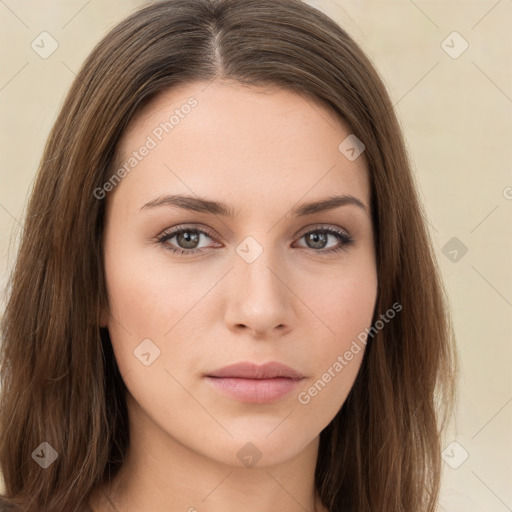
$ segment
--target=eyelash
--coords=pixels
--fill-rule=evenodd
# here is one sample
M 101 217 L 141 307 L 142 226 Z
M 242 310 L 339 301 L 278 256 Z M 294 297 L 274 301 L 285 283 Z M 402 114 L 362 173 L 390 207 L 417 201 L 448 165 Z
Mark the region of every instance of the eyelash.
M 317 254 L 332 254 L 340 252 L 347 249 L 348 246 L 352 245 L 354 241 L 352 237 L 343 231 L 330 227 L 317 227 L 301 235 L 300 239 L 309 234 L 318 232 L 335 236 L 342 244 L 333 248 L 327 249 L 314 249 L 306 247 L 302 247 Z M 205 230 L 189 227 L 181 227 L 171 231 L 163 233 L 157 237 L 157 241 L 168 250 L 169 250 L 173 253 L 188 254 L 200 253 L 204 252 L 204 248 L 198 249 L 184 249 L 171 247 L 167 242 L 176 236 L 184 232 L 194 232 L 206 235 L 208 237 L 213 239 L 212 234 Z

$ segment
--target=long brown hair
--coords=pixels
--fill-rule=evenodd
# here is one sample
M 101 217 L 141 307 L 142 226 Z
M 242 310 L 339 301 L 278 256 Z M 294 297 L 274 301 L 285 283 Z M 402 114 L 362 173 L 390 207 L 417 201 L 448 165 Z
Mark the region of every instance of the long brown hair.
M 32 194 L 2 325 L 0 437 L 0 464 L 5 484 L 4 502 L 19 506 L 18 510 L 58 512 L 82 510 L 91 491 L 114 477 L 122 465 L 129 441 L 125 388 L 112 351 L 108 332 L 99 327 L 101 307 L 108 307 L 102 256 L 102 237 L 105 203 L 94 194 L 114 173 L 118 142 L 131 118 L 151 98 L 179 83 L 227 78 L 249 85 L 276 85 L 320 101 L 345 121 L 364 146 L 369 173 L 378 270 L 378 295 L 373 321 L 397 302 L 403 307 L 399 314 L 368 341 L 361 369 L 347 400 L 330 424 L 321 433 L 315 480 L 322 502 L 332 512 L 434 512 L 440 488 L 442 435 L 454 408 L 457 362 L 447 302 L 398 123 L 385 87 L 367 57 L 343 29 L 321 12 L 297 0 L 165 0 L 145 7 L 117 25 L 93 50 L 74 81 L 48 139 Z M 33 461 L 33 452 L 45 441 L 59 454 L 46 470 Z

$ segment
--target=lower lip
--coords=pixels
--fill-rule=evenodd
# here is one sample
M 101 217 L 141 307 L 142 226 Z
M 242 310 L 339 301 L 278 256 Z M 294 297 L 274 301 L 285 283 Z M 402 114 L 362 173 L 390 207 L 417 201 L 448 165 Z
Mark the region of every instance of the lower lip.
M 223 393 L 241 402 L 262 404 L 276 401 L 292 392 L 299 384 L 303 379 L 280 378 L 258 379 L 254 379 L 227 377 L 213 377 L 207 376 L 206 379 L 208 383 Z

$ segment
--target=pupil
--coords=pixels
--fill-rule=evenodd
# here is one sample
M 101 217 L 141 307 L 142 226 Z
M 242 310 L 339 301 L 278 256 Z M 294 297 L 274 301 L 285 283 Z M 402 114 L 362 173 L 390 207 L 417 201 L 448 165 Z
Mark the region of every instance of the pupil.
M 318 245 L 312 248 L 324 248 L 321 246 L 326 243 L 326 239 L 327 237 L 325 233 L 320 234 L 318 233 L 314 233 L 309 235 L 309 239 L 313 239 L 313 244 L 317 244 L 320 239 L 319 247 Z
M 186 231 L 181 233 L 178 235 L 178 243 L 182 244 L 180 243 L 184 242 L 185 244 L 185 248 L 194 248 L 196 243 L 198 242 L 198 235 L 199 234 L 195 233 L 191 236 L 190 235 L 190 231 Z M 187 244 L 191 244 L 192 245 L 187 245 Z

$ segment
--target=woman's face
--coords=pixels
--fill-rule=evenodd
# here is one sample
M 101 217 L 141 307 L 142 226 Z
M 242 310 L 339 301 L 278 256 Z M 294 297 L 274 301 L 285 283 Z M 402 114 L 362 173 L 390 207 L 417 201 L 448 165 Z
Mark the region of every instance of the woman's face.
M 365 347 L 357 338 L 370 325 L 378 292 L 368 176 L 363 152 L 359 158 L 348 127 L 317 102 L 276 88 L 249 88 L 234 82 L 195 83 L 180 86 L 153 99 L 131 122 L 121 141 L 117 174 L 102 189 L 109 191 L 104 239 L 105 267 L 110 307 L 101 320 L 108 327 L 117 363 L 127 387 L 130 416 L 159 431 L 160 443 L 173 442 L 212 459 L 236 466 L 274 464 L 291 458 L 312 443 L 342 407 L 359 370 Z M 223 378 L 211 376 L 226 366 L 244 362 L 260 365 L 277 361 L 298 373 L 295 379 L 279 370 L 267 374 L 228 370 Z M 352 196 L 328 209 L 304 205 L 340 196 Z

